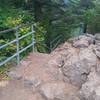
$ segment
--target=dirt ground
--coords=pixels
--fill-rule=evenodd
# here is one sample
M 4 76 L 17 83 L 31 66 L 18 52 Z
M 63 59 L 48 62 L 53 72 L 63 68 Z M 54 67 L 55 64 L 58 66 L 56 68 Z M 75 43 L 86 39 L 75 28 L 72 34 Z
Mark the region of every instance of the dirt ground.
M 73 87 L 70 87 L 72 86 L 67 84 L 66 86 L 65 85 L 65 83 L 61 80 L 59 80 L 57 76 L 58 76 L 59 73 L 56 73 L 56 72 L 58 69 L 47 66 L 50 59 L 54 59 L 52 58 L 54 57 L 49 54 L 35 53 L 34 54 L 30 54 L 26 59 L 22 61 L 20 66 L 14 67 L 12 68 L 10 73 L 8 74 L 11 78 L 11 80 L 4 80 L 0 81 L 0 100 L 50 100 L 46 98 L 45 99 L 44 95 L 41 95 L 41 92 L 37 89 L 41 88 L 39 87 L 44 84 L 45 86 L 45 83 L 50 84 L 54 84 L 51 90 L 49 88 L 50 86 L 50 85 L 46 87 L 49 89 L 49 90 L 47 91 L 56 91 L 57 89 L 54 87 L 57 86 L 59 87 L 57 88 L 62 89 L 59 86 L 65 86 L 66 87 L 65 91 L 66 91 L 67 88 L 67 93 L 69 93 L 69 91 L 73 91 L 73 88 L 76 89 Z M 48 92 L 46 93 L 49 95 L 52 95 Z M 60 92 L 59 90 L 58 92 Z M 65 98 L 64 100 L 66 100 Z M 60 84 L 62 85 L 59 85 Z

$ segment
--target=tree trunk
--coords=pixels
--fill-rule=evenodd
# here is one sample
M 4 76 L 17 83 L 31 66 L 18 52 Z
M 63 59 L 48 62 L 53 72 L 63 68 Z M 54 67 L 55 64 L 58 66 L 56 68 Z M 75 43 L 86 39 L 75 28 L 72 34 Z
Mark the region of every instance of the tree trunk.
M 43 19 L 43 17 L 42 14 L 43 16 L 42 11 L 42 6 L 43 6 L 39 1 L 35 0 L 34 1 L 34 8 L 35 18 L 36 22 L 41 22 Z

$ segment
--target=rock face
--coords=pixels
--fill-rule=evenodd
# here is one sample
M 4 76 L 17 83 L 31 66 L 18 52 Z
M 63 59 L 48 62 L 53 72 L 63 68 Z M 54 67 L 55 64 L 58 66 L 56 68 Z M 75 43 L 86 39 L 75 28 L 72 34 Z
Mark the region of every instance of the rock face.
M 66 84 L 63 82 L 56 81 L 58 82 L 51 82 L 43 84 L 40 89 L 41 94 L 45 97 L 43 98 L 46 98 L 46 100 L 71 100 L 73 99 L 68 99 L 68 97 L 71 98 L 72 96 L 75 97 L 74 100 L 78 100 L 78 96 L 77 98 L 75 95 L 77 91 L 77 88 L 69 84 Z
M 23 66 L 25 67 L 19 67 L 18 73 L 14 72 L 11 72 L 9 75 L 18 80 L 20 80 L 24 81 L 24 84 L 29 84 L 25 86 L 31 87 L 35 94 L 35 97 L 32 99 L 30 100 L 100 100 L 100 43 L 100 34 L 96 34 L 95 36 L 88 34 L 80 36 L 68 40 L 68 41 L 61 45 L 57 48 L 50 54 L 44 56 L 44 54 L 35 55 L 30 58 L 28 62 L 29 62 L 29 64 L 25 63 Z
M 97 50 L 95 46 L 94 45 L 94 37 L 91 35 L 87 34 L 86 36 L 80 36 L 77 38 L 69 40 L 69 43 L 66 43 L 59 48 L 56 49 L 52 54 L 54 59 L 50 61 L 52 61 L 52 62 L 51 66 L 55 68 L 56 66 L 57 68 L 57 66 L 61 68 L 63 75 L 63 80 L 66 82 L 68 82 L 79 87 L 81 87 L 82 84 L 86 81 L 87 77 L 87 76 L 90 72 L 92 68 L 96 66 L 97 62 L 97 57 L 95 53 L 94 54 L 94 49 L 96 49 L 95 51 Z M 50 67 L 50 62 L 49 65 Z
M 81 89 L 80 92 L 81 96 L 87 100 L 100 100 L 100 75 L 99 77 L 95 71 L 93 73 L 92 71 L 88 77 L 88 81 L 84 84 L 83 84 Z
M 73 39 L 69 39 L 66 43 L 62 45 L 50 54 L 53 55 L 54 60 L 53 58 L 52 61 L 52 66 L 49 62 L 49 66 L 51 65 L 53 68 L 57 67 L 61 69 L 63 75 L 62 80 L 66 83 L 72 84 L 73 85 L 79 88 L 80 88 L 80 90 L 79 94 L 80 100 L 100 100 L 100 47 L 99 42 L 96 41 L 100 41 L 100 34 L 95 35 L 95 36 L 89 34 L 85 34 L 87 35 L 80 36 Z
M 94 39 L 93 36 L 92 36 L 88 34 L 87 36 L 79 36 L 79 38 L 75 41 L 73 42 L 73 46 L 77 48 L 79 47 L 80 48 L 84 48 L 89 46 L 89 45 L 94 43 Z
M 94 49 L 94 51 L 97 57 L 100 58 L 100 45 L 97 45 Z
M 100 45 L 100 33 L 96 34 L 95 35 L 95 43 L 96 45 Z
M 76 57 L 75 53 L 73 57 L 72 55 L 66 62 L 63 68 L 62 67 L 63 71 L 64 74 L 66 78 L 67 77 L 72 84 L 80 86 L 86 81 L 87 76 L 91 70 L 92 67 L 95 66 L 96 66 L 96 57 L 94 53 L 90 50 L 86 49 L 82 49 Z

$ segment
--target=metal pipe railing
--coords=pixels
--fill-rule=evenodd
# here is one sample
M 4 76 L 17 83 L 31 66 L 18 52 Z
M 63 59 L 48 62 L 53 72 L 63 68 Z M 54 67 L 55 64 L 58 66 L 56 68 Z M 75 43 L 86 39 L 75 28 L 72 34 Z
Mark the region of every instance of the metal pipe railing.
M 15 55 L 14 53 L 11 57 L 9 57 L 5 60 L 1 62 L 0 61 L 0 66 L 4 65 L 5 64 L 11 60 L 15 57 L 17 58 L 17 63 L 19 66 L 20 62 L 20 53 L 24 52 L 26 50 L 31 47 L 33 47 L 33 52 L 34 50 L 34 46 L 35 42 L 34 33 L 35 32 L 32 24 L 31 31 L 32 32 L 29 32 L 26 34 L 20 37 L 19 36 L 19 28 L 21 28 L 25 26 L 28 26 L 24 24 L 22 25 L 21 25 L 17 27 L 11 29 L 5 30 L 0 32 L 0 34 L 4 34 L 12 31 L 16 32 L 16 39 L 5 44 L 0 46 L 0 50 L 4 48 L 5 48 L 11 44 L 16 43 L 16 48 L 17 46 L 16 51 Z M 20 47 L 19 41 L 23 39 L 24 38 L 26 38 L 31 35 L 32 37 L 32 42 L 27 46 L 20 50 L 19 46 Z M 30 25 L 29 23 L 28 25 Z
M 16 33 L 16 39 L 9 42 L 3 45 L 0 45 L 0 50 L 4 48 L 5 48 L 11 44 L 16 43 L 16 53 L 14 54 L 10 57 L 9 57 L 5 60 L 1 62 L 0 61 L 0 66 L 4 65 L 5 64 L 11 60 L 15 57 L 17 58 L 17 65 L 21 64 L 20 63 L 20 54 L 25 51 L 29 48 L 32 47 L 33 49 L 33 53 L 34 51 L 35 39 L 34 34 L 35 30 L 34 32 L 33 24 L 26 24 L 28 25 L 22 24 L 24 25 L 20 25 L 14 28 L 6 30 L 0 32 L 0 34 L 5 34 L 12 31 Z M 44 44 L 41 44 L 50 50 L 52 53 L 52 50 L 54 50 L 60 42 L 61 40 L 62 35 L 57 36 L 52 42 L 51 40 L 50 46 L 51 47 L 49 47 Z M 20 50 L 20 43 L 19 45 L 20 40 L 21 40 L 28 37 L 29 36 L 31 35 L 32 37 L 32 42 L 28 45 Z M 19 36 L 19 29 L 26 26 L 28 26 L 31 25 L 31 31 L 26 34 L 21 36 L 20 38 Z

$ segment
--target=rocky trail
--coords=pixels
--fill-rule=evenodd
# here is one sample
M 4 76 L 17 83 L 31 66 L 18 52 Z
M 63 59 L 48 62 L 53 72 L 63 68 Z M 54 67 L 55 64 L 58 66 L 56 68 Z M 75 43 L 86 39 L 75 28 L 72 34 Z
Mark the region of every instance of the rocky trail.
M 26 59 L 22 61 L 19 67 L 15 67 L 10 70 L 10 72 L 7 72 L 7 76 L 11 77 L 11 80 L 5 81 L 0 81 L 0 100 L 100 100 L 100 34 L 96 34 L 95 36 L 88 34 L 80 36 L 68 40 L 68 41 L 61 45 L 50 54 L 35 53 L 33 54 L 31 53 Z

